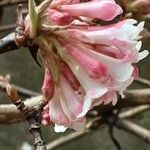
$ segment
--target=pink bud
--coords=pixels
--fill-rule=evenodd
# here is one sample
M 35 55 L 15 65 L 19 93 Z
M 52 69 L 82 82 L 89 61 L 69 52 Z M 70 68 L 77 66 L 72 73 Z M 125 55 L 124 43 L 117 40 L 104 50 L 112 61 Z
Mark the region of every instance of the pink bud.
M 87 2 L 75 4 L 67 5 L 62 5 L 58 7 L 61 11 L 69 13 L 70 15 L 78 17 L 81 16 L 93 18 L 97 18 L 107 21 L 109 21 L 113 19 L 118 15 L 120 15 L 123 11 L 120 6 L 113 1 L 109 0 L 104 1 L 104 0 L 99 1 L 95 0 L 93 1 Z
M 48 9 L 48 18 L 49 22 L 50 22 L 56 25 L 63 25 L 61 26 L 69 24 L 73 21 L 73 19 L 69 14 L 65 12 L 61 12 L 54 9 Z

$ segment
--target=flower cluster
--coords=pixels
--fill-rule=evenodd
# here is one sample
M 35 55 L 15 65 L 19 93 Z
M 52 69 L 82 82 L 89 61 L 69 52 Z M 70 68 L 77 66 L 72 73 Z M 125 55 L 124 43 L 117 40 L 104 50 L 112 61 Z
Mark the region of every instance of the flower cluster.
M 79 131 L 83 131 L 85 126 L 85 116 L 89 110 L 96 106 L 111 103 L 115 105 L 117 101 L 117 93 L 124 97 L 123 91 L 138 77 L 138 69 L 134 64 L 148 55 L 148 51 L 138 52 L 141 48 L 141 41 L 137 41 L 137 37 L 143 29 L 144 22 L 137 24 L 137 21 L 132 19 L 122 20 L 117 23 L 103 26 L 94 23 L 94 18 L 104 21 L 110 21 L 112 20 L 123 12 L 122 8 L 113 0 L 91 0 L 87 2 L 80 2 L 80 0 L 54 0 L 49 6 L 40 19 L 39 26 L 41 33 L 36 40 L 40 46 L 40 50 L 39 52 L 45 68 L 45 76 L 43 84 L 42 91 L 46 98 L 49 102 L 44 111 L 43 116 L 43 123 L 47 125 L 50 121 L 55 123 L 55 132 L 63 132 L 69 127 Z

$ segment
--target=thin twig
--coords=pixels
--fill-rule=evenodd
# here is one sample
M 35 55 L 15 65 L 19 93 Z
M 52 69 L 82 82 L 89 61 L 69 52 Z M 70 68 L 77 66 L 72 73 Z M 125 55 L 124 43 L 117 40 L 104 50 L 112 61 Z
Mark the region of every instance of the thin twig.
M 2 104 L 4 105 L 0 105 L 0 123 L 5 123 L 10 124 L 24 121 L 25 119 L 24 115 L 18 110 L 17 110 L 16 106 L 12 105 L 14 104 L 7 104 L 9 105 Z M 30 107 L 34 107 L 38 105 L 42 99 L 42 95 L 28 99 L 24 102 L 25 104 L 26 105 Z
M 3 25 L 0 26 L 0 32 L 4 32 L 8 30 L 14 30 L 16 27 L 16 23 L 13 24 Z
M 146 86 L 150 87 L 150 81 L 146 79 L 143 78 L 139 78 L 135 81 Z
M 25 0 L 1 0 L 0 2 L 0 6 L 6 6 L 20 4 L 27 3 L 29 1 Z
M 35 92 L 28 89 L 26 89 L 22 87 L 12 84 L 12 86 L 16 88 L 19 94 L 20 95 L 26 97 L 31 97 L 40 95 L 40 93 Z M 6 91 L 6 89 L 7 83 L 4 81 L 0 81 L 0 90 Z
M 15 88 L 12 86 L 8 84 L 6 90 L 7 88 L 7 92 L 10 99 L 13 103 L 24 115 L 29 124 L 30 128 L 29 129 L 33 137 L 34 141 L 35 150 L 47 150 L 46 145 L 45 147 L 45 142 L 43 140 L 41 130 L 41 113 L 43 109 L 44 105 L 45 107 L 44 101 L 40 101 L 40 103 L 35 107 L 30 107 L 26 105 L 25 104 L 18 95 L 18 94 Z
M 99 107 L 95 108 L 95 110 L 101 112 L 99 113 L 104 113 L 108 111 L 113 110 L 115 108 L 120 108 L 136 106 L 141 105 L 150 104 L 150 89 L 146 89 L 142 90 L 141 89 L 137 90 L 130 90 L 126 92 L 126 98 L 123 100 L 118 100 L 118 102 L 117 106 L 113 106 L 109 104 L 107 105 L 100 105 Z M 13 123 L 22 121 L 25 119 L 22 116 L 13 105 L 9 104 L 2 104 L 4 105 L 0 105 L 0 123 L 5 123 L 5 124 L 9 123 Z M 42 95 L 39 95 L 39 96 L 32 98 L 28 99 L 25 101 L 28 106 L 34 105 L 36 106 L 38 104 L 42 97 Z
M 150 131 L 132 122 L 124 119 L 118 119 L 115 125 L 116 127 L 132 134 L 138 137 L 144 141 L 148 143 L 150 143 Z
M 50 150 L 54 150 L 54 149 L 63 145 L 70 142 L 76 140 L 74 139 L 78 139 L 89 134 L 90 133 L 94 131 L 98 131 L 96 130 L 92 130 L 93 128 L 93 124 L 95 124 L 95 120 L 97 122 L 98 120 L 99 126 L 103 124 L 104 123 L 103 120 L 102 121 L 100 117 L 96 119 L 95 118 L 93 119 L 86 125 L 87 129 L 85 132 L 81 133 L 79 133 L 75 132 L 70 134 L 57 139 L 48 144 L 47 145 L 47 149 Z M 134 111 L 131 114 L 130 112 L 130 117 L 129 115 L 125 115 L 125 114 L 129 114 L 127 110 L 126 112 L 124 112 L 119 115 L 121 119 L 122 118 L 131 117 L 135 116 L 134 117 L 138 114 L 141 112 L 139 111 L 138 113 Z M 143 110 L 140 111 L 143 112 Z M 128 111 L 131 112 L 130 110 Z
M 130 116 L 130 119 L 132 115 L 134 118 L 133 114 L 136 115 L 137 115 L 142 112 L 144 112 L 148 110 L 150 110 L 150 105 L 143 105 L 141 106 L 137 106 L 139 107 L 132 108 L 127 111 L 120 113 L 119 116 L 121 118 L 129 118 Z
M 62 137 L 56 140 L 55 140 L 52 142 L 48 144 L 46 145 L 48 146 L 46 146 L 48 150 L 52 150 L 60 146 L 61 144 L 61 146 L 75 140 L 76 139 L 80 138 L 84 136 L 88 133 L 90 132 L 87 131 L 82 133 L 75 132 L 68 135 Z
M 101 125 L 103 124 L 103 120 L 102 122 L 101 117 L 97 117 L 88 122 L 86 126 L 86 130 L 85 131 L 80 133 L 78 132 L 74 132 L 65 136 L 59 138 L 53 141 L 46 146 L 48 150 L 52 150 L 60 146 L 61 144 L 61 146 L 65 144 L 80 138 L 87 135 L 88 134 L 95 132 L 93 131 L 97 131 L 97 130 L 100 126 Z

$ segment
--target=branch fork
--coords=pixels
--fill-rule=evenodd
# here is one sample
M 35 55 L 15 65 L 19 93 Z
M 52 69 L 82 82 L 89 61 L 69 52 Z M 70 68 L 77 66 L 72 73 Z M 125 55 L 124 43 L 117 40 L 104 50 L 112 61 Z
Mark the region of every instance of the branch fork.
M 17 93 L 16 89 L 12 86 L 9 83 L 6 88 L 7 92 L 8 95 L 10 99 L 13 103 L 24 115 L 29 124 L 30 128 L 29 127 L 30 132 L 32 135 L 34 140 L 35 150 L 47 150 L 46 145 L 45 147 L 45 143 L 42 136 L 41 129 L 41 115 L 43 108 L 45 105 L 45 101 L 43 101 L 39 102 L 37 106 L 33 107 L 30 107 L 24 104 L 24 103 Z

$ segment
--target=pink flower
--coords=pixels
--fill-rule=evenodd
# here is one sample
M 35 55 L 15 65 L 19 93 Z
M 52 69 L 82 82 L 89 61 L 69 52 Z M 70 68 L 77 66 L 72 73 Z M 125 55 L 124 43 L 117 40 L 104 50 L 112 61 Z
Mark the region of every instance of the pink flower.
M 92 24 L 93 19 L 96 18 L 106 21 L 114 20 L 113 19 L 122 13 L 121 7 L 112 0 L 92 0 L 88 2 L 81 2 L 78 0 L 57 0 L 52 2 L 50 6 L 45 11 L 39 23 L 39 35 L 35 41 L 38 41 L 41 57 L 44 63 L 45 71 L 45 75 L 42 90 L 43 94 L 49 101 L 43 113 L 43 123 L 46 124 L 51 122 L 55 123 L 55 132 L 63 132 L 68 128 L 72 128 L 78 131 L 83 131 L 85 127 L 86 113 L 95 106 L 102 104 L 106 105 L 106 104 L 111 103 L 115 105 L 117 101 L 117 93 L 124 97 L 123 91 L 138 77 L 138 70 L 135 65 L 140 60 L 144 58 L 148 55 L 148 51 L 139 52 L 142 45 L 141 41 L 137 41 L 137 37 L 143 29 L 144 22 L 142 22 L 137 25 L 137 21 L 132 19 L 124 20 L 114 24 L 104 26 Z

